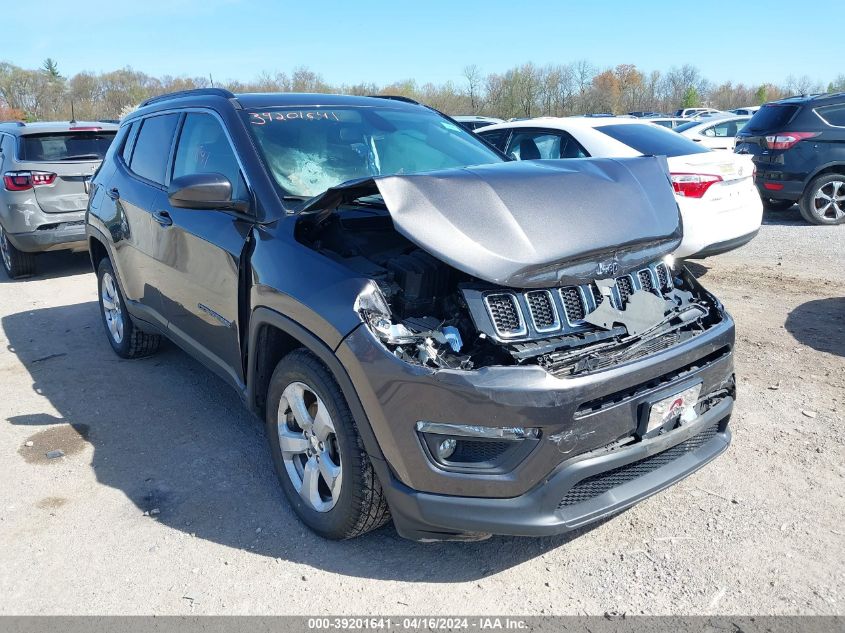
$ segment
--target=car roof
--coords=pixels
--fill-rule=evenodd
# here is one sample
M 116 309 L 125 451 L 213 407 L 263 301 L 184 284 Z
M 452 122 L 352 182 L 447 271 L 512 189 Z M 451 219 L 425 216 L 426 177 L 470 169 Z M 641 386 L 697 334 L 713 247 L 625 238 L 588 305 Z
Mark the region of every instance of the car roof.
M 694 130 L 699 127 L 708 127 L 719 123 L 742 120 L 750 120 L 751 115 L 744 115 L 733 114 L 729 115 L 709 117 L 704 119 L 687 119 L 691 123 L 696 122 L 698 124 L 686 128 L 684 131 Z
M 814 106 L 831 104 L 835 103 L 837 104 L 845 101 L 845 92 L 837 93 L 810 94 L 804 95 L 795 95 L 765 104 L 763 105 L 789 105 L 793 104 L 798 105 L 810 103 Z
M 496 117 L 492 117 L 479 115 L 454 115 L 450 117 L 457 121 L 491 121 L 500 122 L 504 120 Z
M 10 122 L 0 123 L 0 131 L 17 136 L 22 136 L 30 134 L 66 132 L 75 131 L 87 131 L 79 128 L 98 128 L 103 131 L 116 131 L 119 126 L 114 123 L 102 121 L 45 121 L 41 122 L 24 123 L 22 122 Z
M 500 123 L 478 129 L 476 132 L 480 132 L 497 129 L 524 128 L 540 127 L 563 130 L 593 128 L 610 125 L 621 124 L 630 124 L 649 125 L 653 119 L 644 119 L 621 117 L 598 117 L 573 116 L 569 117 L 539 117 L 530 119 Z

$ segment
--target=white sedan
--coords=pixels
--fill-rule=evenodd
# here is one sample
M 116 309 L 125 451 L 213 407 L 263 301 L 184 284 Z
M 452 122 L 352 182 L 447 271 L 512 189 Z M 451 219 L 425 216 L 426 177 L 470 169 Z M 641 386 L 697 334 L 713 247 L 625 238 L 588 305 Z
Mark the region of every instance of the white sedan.
M 754 238 L 760 227 L 763 209 L 761 200 L 753 181 L 754 167 L 748 156 L 712 151 L 675 132 L 639 119 L 574 117 L 562 118 L 545 117 L 529 120 L 503 123 L 479 129 L 475 132 L 513 158 L 522 160 L 632 157 L 646 155 L 667 156 L 671 181 L 683 220 L 684 238 L 674 256 L 685 258 L 702 258 L 736 249 Z
M 679 133 L 702 145 L 711 149 L 733 151 L 735 146 L 735 138 L 738 132 L 743 129 L 751 117 L 736 115 L 688 122 L 675 128 L 675 132 Z

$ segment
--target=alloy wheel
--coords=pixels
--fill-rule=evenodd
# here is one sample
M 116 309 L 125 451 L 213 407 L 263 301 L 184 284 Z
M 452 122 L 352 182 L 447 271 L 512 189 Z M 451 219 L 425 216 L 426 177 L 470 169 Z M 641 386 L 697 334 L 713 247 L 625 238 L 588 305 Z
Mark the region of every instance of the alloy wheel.
M 0 227 L 0 256 L 2 256 L 3 265 L 8 272 L 10 272 L 12 268 L 10 251 L 8 239 L 2 227 Z
M 813 200 L 812 211 L 817 217 L 829 220 L 838 220 L 845 215 L 845 182 L 841 181 L 832 181 L 821 186 L 816 192 Z
M 101 292 L 102 309 L 103 309 L 107 327 L 111 337 L 118 345 L 123 341 L 124 333 L 124 318 L 122 313 L 120 300 L 116 282 L 114 277 L 110 272 L 105 272 L 102 277 Z
M 342 481 L 341 459 L 334 424 L 328 409 L 319 396 L 307 385 L 301 382 L 292 382 L 285 389 L 280 400 L 277 417 L 278 437 L 284 465 L 291 483 L 308 506 L 319 512 L 327 512 L 335 506 L 339 497 Z

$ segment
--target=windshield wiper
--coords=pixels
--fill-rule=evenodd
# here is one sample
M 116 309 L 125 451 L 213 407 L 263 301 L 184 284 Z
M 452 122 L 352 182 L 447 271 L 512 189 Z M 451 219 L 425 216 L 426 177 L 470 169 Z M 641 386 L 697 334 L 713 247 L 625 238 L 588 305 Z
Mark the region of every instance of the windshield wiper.
M 100 160 L 103 158 L 99 154 L 91 153 L 89 154 L 82 154 L 66 156 L 60 160 L 66 161 L 71 160 L 82 160 L 93 159 Z

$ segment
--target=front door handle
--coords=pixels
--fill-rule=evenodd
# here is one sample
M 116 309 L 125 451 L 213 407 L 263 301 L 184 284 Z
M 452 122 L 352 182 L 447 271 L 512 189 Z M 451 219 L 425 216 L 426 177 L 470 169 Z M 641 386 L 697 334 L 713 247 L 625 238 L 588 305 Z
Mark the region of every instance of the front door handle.
M 168 212 L 163 210 L 159 210 L 152 213 L 152 217 L 157 223 L 163 227 L 171 226 L 174 222 Z
M 118 189 L 116 188 L 112 188 L 107 191 L 107 193 L 108 197 L 113 200 L 117 200 L 120 198 L 120 194 Z

